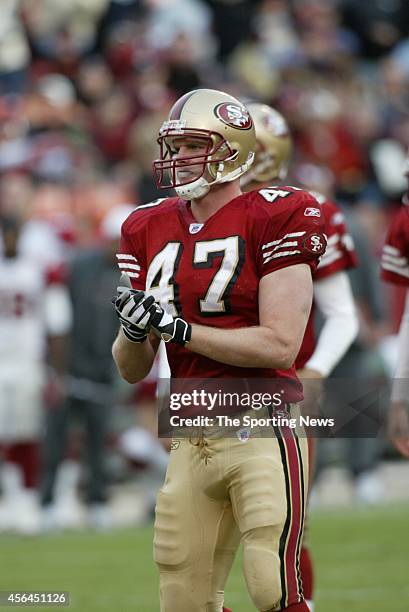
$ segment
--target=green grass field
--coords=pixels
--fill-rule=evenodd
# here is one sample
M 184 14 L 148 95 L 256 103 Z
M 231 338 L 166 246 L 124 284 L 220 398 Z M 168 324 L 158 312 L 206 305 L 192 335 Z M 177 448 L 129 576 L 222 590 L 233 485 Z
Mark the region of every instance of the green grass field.
M 152 528 L 136 529 L 103 534 L 84 532 L 25 539 L 9 536 L 0 538 L 0 590 L 70 590 L 71 600 L 70 609 L 85 612 L 108 610 L 124 612 L 158 612 L 157 575 L 151 554 Z M 310 537 L 316 563 L 317 583 L 316 612 L 409 612 L 409 505 L 374 509 L 315 512 L 311 518 Z M 226 602 L 236 612 L 249 612 L 254 610 L 246 593 L 238 559 L 226 589 Z M 5 605 L 2 610 L 14 609 Z

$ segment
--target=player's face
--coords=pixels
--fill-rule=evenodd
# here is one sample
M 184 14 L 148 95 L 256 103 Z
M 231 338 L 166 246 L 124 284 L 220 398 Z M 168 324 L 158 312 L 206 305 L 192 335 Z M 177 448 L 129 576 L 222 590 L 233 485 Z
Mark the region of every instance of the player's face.
M 171 144 L 172 152 L 172 159 L 178 162 L 176 172 L 177 180 L 179 183 L 184 184 L 192 182 L 201 176 L 207 177 L 207 170 L 204 170 L 203 161 L 199 161 L 209 153 L 210 143 L 208 138 L 196 138 L 178 137 L 173 139 Z M 198 158 L 196 164 L 193 158 Z

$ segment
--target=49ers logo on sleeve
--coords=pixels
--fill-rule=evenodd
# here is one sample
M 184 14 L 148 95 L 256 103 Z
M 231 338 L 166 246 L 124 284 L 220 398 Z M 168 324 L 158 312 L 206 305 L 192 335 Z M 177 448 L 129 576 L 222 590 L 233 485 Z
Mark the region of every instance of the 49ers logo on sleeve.
M 228 125 L 235 128 L 246 130 L 251 128 L 253 124 L 252 119 L 246 108 L 234 103 L 221 103 L 215 107 L 214 112 L 217 117 L 223 122 Z
M 324 253 L 326 248 L 326 238 L 324 234 L 315 233 L 311 233 L 303 239 L 302 245 L 302 249 L 307 252 L 316 255 L 320 255 Z

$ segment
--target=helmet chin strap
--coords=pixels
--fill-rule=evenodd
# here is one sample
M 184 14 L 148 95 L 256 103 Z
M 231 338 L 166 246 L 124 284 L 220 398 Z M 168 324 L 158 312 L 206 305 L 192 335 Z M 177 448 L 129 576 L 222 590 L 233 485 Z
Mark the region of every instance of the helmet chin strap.
M 200 177 L 200 178 L 188 184 L 175 187 L 175 191 L 176 191 L 179 197 L 186 200 L 199 199 L 205 196 L 210 190 L 210 185 L 204 177 Z
M 175 190 L 179 197 L 187 200 L 196 199 L 201 199 L 209 193 L 211 186 L 220 183 L 230 182 L 240 177 L 244 173 L 245 173 L 253 161 L 254 157 L 254 153 L 252 153 L 244 164 L 235 170 L 223 176 L 221 176 L 224 169 L 224 162 L 220 162 L 218 170 L 216 174 L 216 179 L 210 182 L 206 180 L 203 176 L 188 184 L 175 187 Z

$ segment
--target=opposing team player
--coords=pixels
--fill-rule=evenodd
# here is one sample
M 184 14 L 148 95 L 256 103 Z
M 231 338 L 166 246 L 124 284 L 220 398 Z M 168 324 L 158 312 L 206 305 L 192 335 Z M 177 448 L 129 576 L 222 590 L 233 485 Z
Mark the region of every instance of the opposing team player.
M 392 388 L 391 403 L 389 413 L 389 433 L 396 448 L 404 457 L 409 458 L 409 418 L 408 414 L 409 406 L 409 292 L 407 290 L 404 310 L 401 321 L 399 333 L 399 340 L 398 363 Z M 394 219 L 389 229 L 383 249 L 381 267 L 381 277 L 386 281 L 409 288 L 409 152 L 406 162 L 405 175 L 408 180 L 408 190 L 403 199 L 403 205 Z
M 315 191 L 313 194 L 318 203 L 307 210 L 305 214 L 322 217 L 328 242 L 327 248 L 314 274 L 314 300 L 303 341 L 295 363 L 298 375 L 302 379 L 314 379 L 318 382 L 310 385 L 315 393 L 320 380 L 328 376 L 341 359 L 357 335 L 358 329 L 358 321 L 350 284 L 346 270 L 356 265 L 356 257 L 353 246 L 352 239 L 347 232 L 343 215 L 334 203 Z M 251 103 L 247 107 L 254 120 L 256 130 L 257 146 L 255 160 L 249 171 L 241 178 L 245 191 L 256 189 L 274 202 L 287 198 L 288 189 L 280 185 L 287 175 L 291 155 L 292 143 L 287 123 L 283 116 L 274 109 L 265 104 Z M 309 606 L 313 610 L 313 569 L 308 547 L 304 544 L 301 551 L 301 572 L 304 594 Z M 314 331 L 314 305 L 324 317 L 324 325 L 317 340 Z M 313 464 L 314 438 L 308 438 L 310 470 Z
M 46 272 L 36 261 L 20 252 L 20 221 L 16 218 L 3 216 L 0 220 L 0 240 L 3 253 L 0 257 L 0 451 L 3 461 L 0 470 L 3 498 L 3 506 L 0 516 L 0 529 L 16 531 L 23 534 L 33 534 L 41 528 L 41 519 L 37 491 L 40 462 L 40 445 L 43 423 L 43 399 L 46 381 L 46 355 L 48 347 L 49 365 L 54 367 L 54 381 L 61 378 L 63 362 L 61 349 L 63 341 L 71 326 L 71 312 L 69 298 L 65 287 L 54 270 Z
M 122 325 L 113 346 L 114 359 L 122 376 L 131 384 L 143 378 L 150 371 L 159 342 L 157 336 L 165 340 L 172 379 L 217 379 L 217 385 L 233 378 L 237 389 L 261 380 L 276 381 L 284 392 L 281 414 L 295 414 L 303 391 L 292 367 L 303 337 L 312 299 L 312 273 L 325 249 L 322 219 L 305 213 L 317 203 L 308 192 L 289 188 L 288 197 L 272 204 L 268 193 L 241 193 L 239 177 L 251 167 L 255 148 L 254 124 L 245 106 L 231 95 L 201 88 L 185 95 L 175 103 L 159 134 L 160 158 L 153 163 L 159 185 L 175 187 L 178 196 L 139 206 L 123 225 L 119 267 L 130 275 L 134 289 L 119 287 L 115 306 Z M 298 572 L 299 548 L 303 529 L 305 496 L 308 478 L 306 441 L 291 430 L 275 429 L 273 436 L 261 438 L 252 435 L 217 438 L 211 424 L 190 439 L 174 440 L 164 486 L 158 496 L 155 525 L 154 554 L 160 573 L 161 612 L 222 612 L 223 592 L 216 589 L 219 580 L 214 571 L 219 542 L 235 523 L 238 527 L 243 545 L 243 567 L 248 590 L 256 608 L 264 612 L 283 610 L 308 612 Z M 196 414 L 181 409 L 178 415 Z

